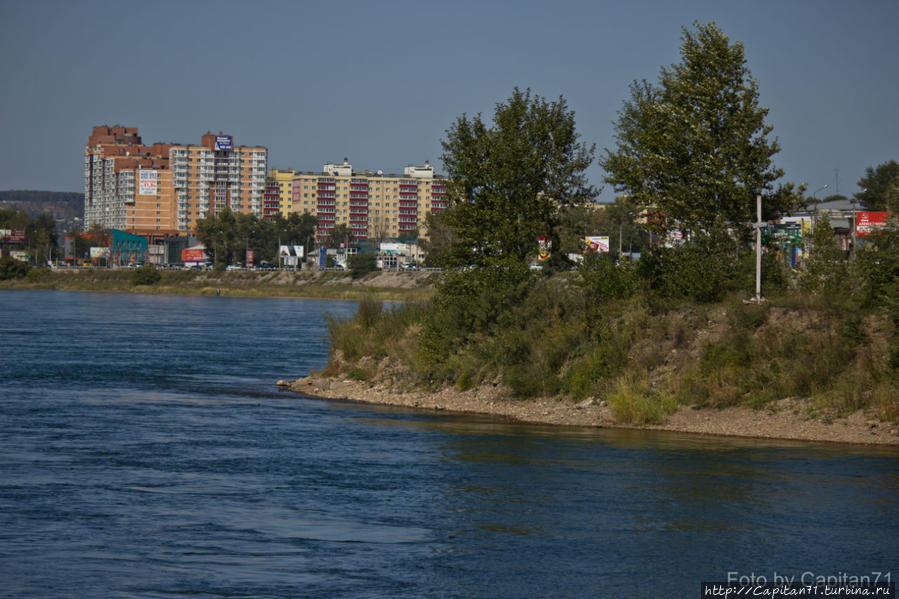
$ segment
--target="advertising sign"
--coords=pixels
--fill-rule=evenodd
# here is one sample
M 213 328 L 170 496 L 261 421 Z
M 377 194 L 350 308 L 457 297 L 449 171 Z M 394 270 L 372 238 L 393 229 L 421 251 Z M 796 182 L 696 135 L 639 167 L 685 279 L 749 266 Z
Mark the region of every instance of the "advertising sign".
M 23 230 L 0 229 L 0 242 L 13 243 L 25 243 L 25 231 Z
M 155 170 L 145 169 L 139 169 L 139 195 L 157 195 L 157 173 Z
M 30 252 L 23 250 L 12 250 L 9 254 L 12 258 L 24 262 L 30 261 Z
M 181 253 L 181 258 L 182 262 L 201 262 L 205 260 L 204 251 L 203 249 L 183 249 Z
M 90 258 L 93 259 L 105 258 L 108 259 L 110 250 L 106 247 L 95 246 L 90 248 Z
M 610 252 L 609 243 L 609 236 L 586 236 L 584 240 L 587 252 L 606 253 Z
M 391 242 L 382 242 L 379 246 L 379 253 L 382 255 L 405 255 L 407 252 L 407 244 Z
M 776 224 L 767 226 L 763 232 L 766 239 L 775 243 L 785 248 L 787 247 L 801 245 L 802 241 L 801 223 L 796 223 Z
M 887 226 L 891 212 L 869 212 L 857 212 L 857 218 L 856 235 L 862 237 L 867 236 Z
M 552 241 L 550 238 L 538 237 L 538 251 L 537 262 L 543 262 L 549 259 L 550 257 L 552 245 Z
M 247 249 L 246 254 L 245 262 L 247 266 L 251 266 L 253 264 L 254 258 L 254 251 L 252 250 L 248 250 Z
M 229 151 L 233 149 L 233 136 L 216 136 L 214 150 L 221 151 L 225 150 Z

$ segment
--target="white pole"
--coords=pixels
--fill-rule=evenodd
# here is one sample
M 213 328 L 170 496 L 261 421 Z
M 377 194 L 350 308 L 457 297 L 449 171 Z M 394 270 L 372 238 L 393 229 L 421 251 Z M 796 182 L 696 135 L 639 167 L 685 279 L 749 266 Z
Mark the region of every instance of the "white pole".
M 760 193 L 757 197 L 757 220 L 756 227 L 757 227 L 756 242 L 756 302 L 761 303 L 761 271 L 762 249 L 762 199 Z

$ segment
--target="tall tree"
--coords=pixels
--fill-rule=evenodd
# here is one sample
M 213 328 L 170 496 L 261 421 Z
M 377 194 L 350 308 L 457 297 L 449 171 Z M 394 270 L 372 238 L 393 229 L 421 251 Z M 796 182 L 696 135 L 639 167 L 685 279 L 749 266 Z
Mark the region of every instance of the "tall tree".
M 768 142 L 772 127 L 764 122 L 769 109 L 759 105 L 758 88 L 747 67 L 742 42 L 733 43 L 714 23 L 695 24 L 695 30 L 683 29 L 680 63 L 662 69 L 657 86 L 645 81 L 633 83 L 615 126 L 617 146 L 614 151 L 607 150 L 600 163 L 607 172 L 606 181 L 644 209 L 657 209 L 667 219 L 668 225 L 690 230 L 706 230 L 723 225 L 741 225 L 755 220 L 755 196 L 762 193 L 767 218 L 791 207 L 799 200 L 792 183 L 773 186 L 784 172 L 773 165 L 771 157 L 781 149 L 777 141 Z
M 893 159 L 874 168 L 868 167 L 864 176 L 857 183 L 864 190 L 854 196 L 868 208 L 878 211 L 890 211 L 899 214 L 899 164 Z
M 446 139 L 442 140 L 442 158 L 449 180 L 447 195 L 450 206 L 443 221 L 455 230 L 457 240 L 471 257 L 474 250 L 482 259 L 500 255 L 523 260 L 537 252 L 538 237 L 553 236 L 558 222 L 559 206 L 591 200 L 597 193 L 587 182 L 584 172 L 593 160 L 594 147 L 580 143 L 573 114 L 563 97 L 551 103 L 539 96 L 515 88 L 509 100 L 496 104 L 492 126 L 485 125 L 479 114 L 471 119 L 463 113 L 446 132 Z
M 331 231 L 329 237 L 330 244 L 333 246 L 338 247 L 342 245 L 348 245 L 353 241 L 352 232 L 348 226 L 344 223 L 341 223 L 336 225 Z

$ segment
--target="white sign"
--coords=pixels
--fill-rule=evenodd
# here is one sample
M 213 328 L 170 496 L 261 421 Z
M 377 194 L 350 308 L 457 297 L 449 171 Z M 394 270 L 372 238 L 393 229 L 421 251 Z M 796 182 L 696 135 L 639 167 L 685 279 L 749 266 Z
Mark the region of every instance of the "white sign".
M 139 195 L 157 195 L 157 172 L 154 170 L 139 169 Z
M 379 249 L 381 255 L 406 255 L 408 252 L 408 244 L 391 242 L 381 242 Z
M 590 251 L 598 253 L 607 253 L 610 251 L 609 244 L 609 236 L 588 236 L 584 238 L 589 252 Z

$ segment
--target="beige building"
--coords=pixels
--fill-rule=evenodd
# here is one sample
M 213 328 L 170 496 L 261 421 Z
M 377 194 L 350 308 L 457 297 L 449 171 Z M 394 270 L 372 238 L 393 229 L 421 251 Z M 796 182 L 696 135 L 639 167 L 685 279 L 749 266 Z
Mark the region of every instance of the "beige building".
M 424 167 L 406 166 L 403 175 L 353 171 L 351 164 L 345 159 L 342 165 L 326 164 L 320 173 L 296 173 L 293 178 L 291 203 L 284 213 L 296 212 L 313 214 L 318 219 L 317 240 L 326 239 L 337 225 L 342 224 L 349 226 L 355 239 L 371 239 L 427 237 L 426 220 L 429 213 L 442 211 L 446 205 L 446 188 L 444 179 L 435 175 L 432 167 L 426 163 Z
M 99 226 L 105 229 L 125 230 L 145 235 L 165 235 L 174 233 L 176 229 L 174 223 L 175 205 L 168 160 L 170 144 L 143 145 L 136 128 L 99 126 L 93 129 L 84 153 L 85 227 Z
M 263 147 L 234 146 L 233 136 L 207 133 L 202 136 L 200 146 L 172 145 L 170 153 L 177 210 L 177 228 L 182 231 L 195 230 L 198 219 L 217 214 L 227 207 L 236 212 L 262 216 L 268 150 Z

